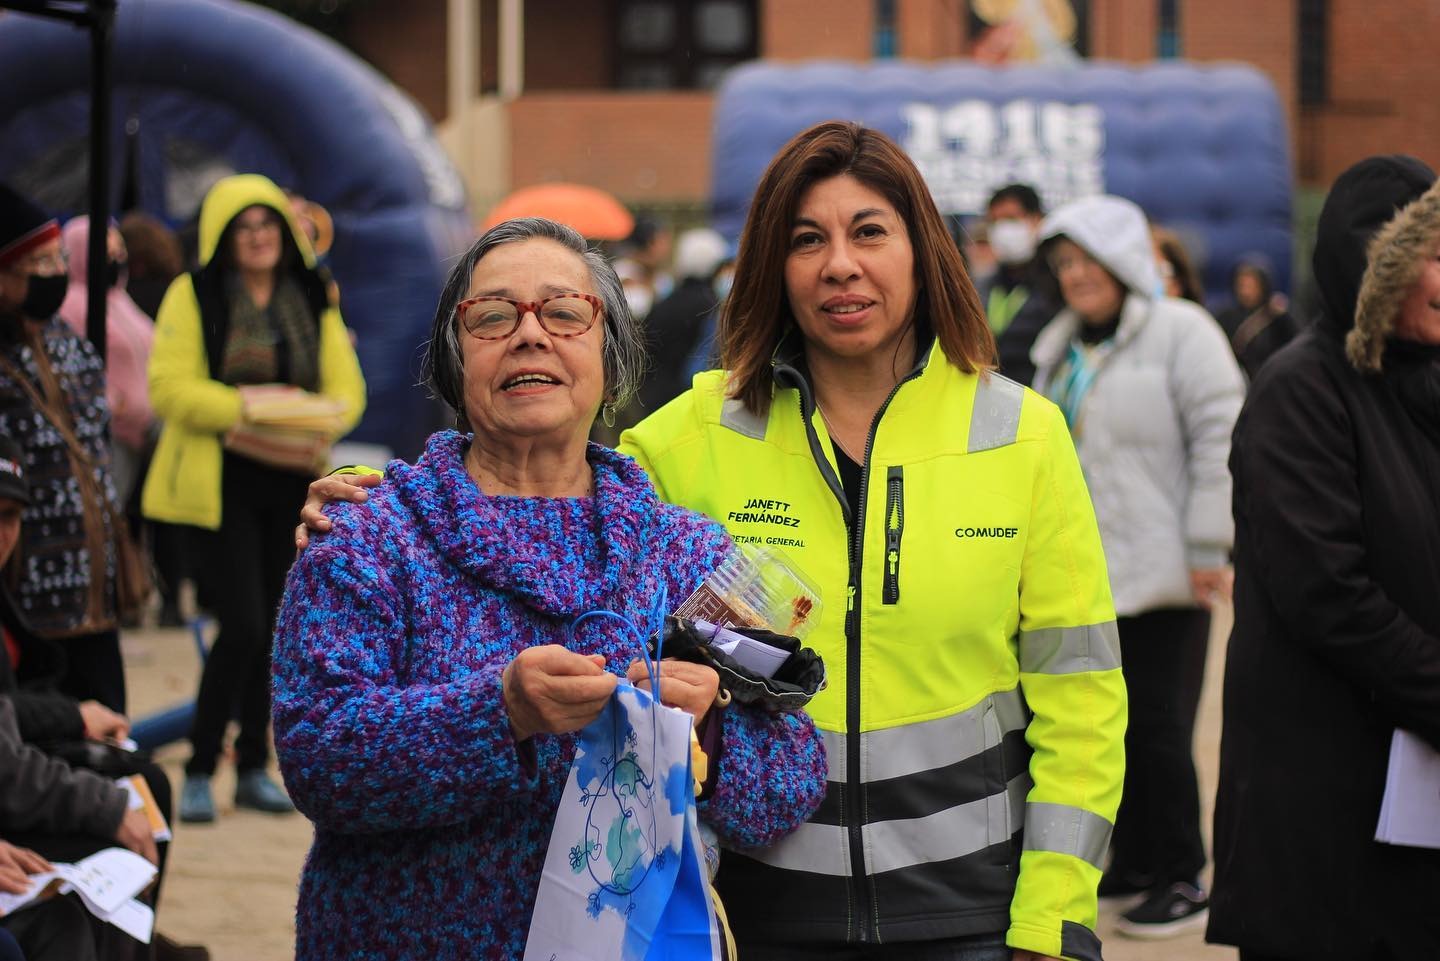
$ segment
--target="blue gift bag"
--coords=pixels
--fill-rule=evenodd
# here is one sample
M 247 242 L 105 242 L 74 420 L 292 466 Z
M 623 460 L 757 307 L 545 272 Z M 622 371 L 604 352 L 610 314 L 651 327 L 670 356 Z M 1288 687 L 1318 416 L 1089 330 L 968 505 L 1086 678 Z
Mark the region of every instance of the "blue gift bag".
M 552 830 L 526 946 L 525 961 L 667 961 L 720 959 L 720 931 L 707 885 L 696 810 L 690 748 L 692 717 L 659 703 L 647 692 L 622 681 L 599 717 L 580 732 L 575 755 Z

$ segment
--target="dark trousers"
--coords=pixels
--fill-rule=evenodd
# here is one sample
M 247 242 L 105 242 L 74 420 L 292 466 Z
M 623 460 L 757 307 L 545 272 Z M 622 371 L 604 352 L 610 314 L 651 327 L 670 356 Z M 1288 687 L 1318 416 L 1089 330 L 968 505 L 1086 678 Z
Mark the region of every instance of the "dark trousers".
M 67 664 L 65 673 L 58 686 L 63 693 L 82 701 L 92 699 L 121 714 L 126 713 L 126 689 L 124 671 L 117 629 L 67 638 L 58 641 L 66 653 Z
M 236 742 L 237 767 L 241 772 L 265 767 L 269 759 L 270 683 L 271 647 L 274 621 L 286 577 L 295 555 L 293 533 L 310 478 L 266 467 L 251 460 L 227 453 L 223 461 L 223 509 L 221 530 L 205 539 L 209 543 L 201 563 L 208 597 L 219 622 L 219 632 L 204 666 L 191 735 L 192 756 L 186 767 L 187 774 L 213 775 L 229 719 L 238 714 L 241 730 Z
M 1177 882 L 1194 883 L 1206 860 L 1200 826 L 1199 790 L 1193 758 L 1192 744 L 1208 645 L 1210 612 L 1193 608 L 1155 610 L 1117 620 L 1129 705 L 1129 722 L 1125 737 L 1126 759 L 1123 793 L 1113 835 L 1111 872 L 1152 880 L 1158 887 Z
M 20 945 L 15 939 L 4 927 L 0 927 L 0 961 L 25 961 L 25 957 L 21 952 Z M 0 926 L 6 921 L 0 920 Z
M 28 908 L 2 920 L 21 944 L 28 961 L 50 958 L 60 960 L 96 958 L 100 961 L 144 961 L 153 957 L 154 944 L 142 945 L 112 926 L 94 919 L 75 897 L 53 899 L 54 903 L 73 903 L 73 908 L 55 909 L 51 918 L 36 918 L 18 927 L 12 921 L 24 918 L 34 909 Z M 16 845 L 34 850 L 49 861 L 73 863 L 116 844 L 115 839 L 76 834 L 10 833 L 5 839 Z M 143 777 L 168 823 L 173 823 L 173 800 L 170 782 L 164 772 L 154 762 L 142 761 L 133 765 L 133 772 Z M 139 898 L 153 908 L 158 906 L 168 853 L 168 841 L 157 843 L 159 865 L 156 881 Z
M 1005 946 L 1003 933 L 924 941 L 881 944 L 767 944 L 747 943 L 737 945 L 737 955 L 745 961 L 1010 961 L 1013 952 Z
M 120 957 L 132 957 L 128 947 L 116 944 L 117 939 L 126 937 L 117 929 L 103 930 L 106 926 L 89 914 L 76 894 L 52 898 L 41 904 L 29 907 L 0 919 L 0 961 L 111 961 Z M 8 932 L 14 939 L 10 944 L 18 944 L 13 953 L 7 948 L 4 936 Z

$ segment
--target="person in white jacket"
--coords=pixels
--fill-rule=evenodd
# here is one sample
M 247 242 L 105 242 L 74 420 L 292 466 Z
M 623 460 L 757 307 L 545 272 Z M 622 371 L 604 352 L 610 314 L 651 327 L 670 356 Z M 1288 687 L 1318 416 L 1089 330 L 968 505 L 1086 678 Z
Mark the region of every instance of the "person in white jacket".
M 1122 934 L 1156 939 L 1203 927 L 1209 900 L 1197 882 L 1205 863 L 1198 790 L 1191 745 L 1207 649 L 1211 604 L 1229 595 L 1232 578 L 1227 555 L 1234 539 L 1228 459 L 1231 432 L 1243 399 L 1244 381 L 1220 327 L 1201 306 L 1162 295 L 1147 220 L 1138 206 L 1116 196 L 1098 196 L 1075 201 L 1054 211 L 1041 226 L 1043 253 L 1056 276 L 1065 306 L 1038 336 L 1031 354 L 1037 368 L 1035 388 L 1061 406 L 1072 431 L 1095 507 L 1112 583 L 1131 709 L 1124 794 L 1112 842 L 1112 861 L 1100 885 L 1100 896 L 1140 896 L 1117 925 Z

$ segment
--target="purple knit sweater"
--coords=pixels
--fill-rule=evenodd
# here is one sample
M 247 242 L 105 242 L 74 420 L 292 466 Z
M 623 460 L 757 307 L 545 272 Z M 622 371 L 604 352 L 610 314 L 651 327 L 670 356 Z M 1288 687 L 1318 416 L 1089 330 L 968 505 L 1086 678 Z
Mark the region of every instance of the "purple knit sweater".
M 502 705 L 500 674 L 514 655 L 531 646 L 564 642 L 564 626 L 583 611 L 609 608 L 641 625 L 662 588 L 675 607 L 721 559 L 729 543 L 720 526 L 698 515 L 659 502 L 647 477 L 629 458 L 593 444 L 586 453 L 595 475 L 595 497 L 573 499 L 486 497 L 462 465 L 468 437 L 447 431 L 433 436 L 416 466 L 394 462 L 366 505 L 332 504 L 333 531 L 314 540 L 291 571 L 275 635 L 274 735 L 287 788 L 317 829 L 301 882 L 297 914 L 297 959 L 519 959 L 523 949 L 553 819 L 574 753 L 574 736 L 538 735 L 518 749 Z M 762 715 L 732 707 L 724 711 L 713 793 L 699 811 L 728 845 L 743 848 L 768 845 L 807 820 L 824 795 L 824 749 L 807 715 Z M 584 623 L 571 649 L 605 655 L 607 669 L 623 674 L 640 643 L 611 618 Z

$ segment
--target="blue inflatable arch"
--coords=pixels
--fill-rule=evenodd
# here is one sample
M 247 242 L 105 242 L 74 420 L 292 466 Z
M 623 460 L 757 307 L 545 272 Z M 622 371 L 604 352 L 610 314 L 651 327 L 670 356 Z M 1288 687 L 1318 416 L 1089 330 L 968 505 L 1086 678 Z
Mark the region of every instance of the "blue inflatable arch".
M 715 113 L 713 203 L 717 227 L 733 238 L 739 233 L 755 186 L 769 159 L 793 134 L 827 118 L 853 120 L 882 131 L 903 145 L 921 168 L 943 212 L 959 216 L 979 214 L 993 189 L 1016 180 L 1037 186 L 1048 209 L 1076 197 L 1105 191 L 1140 203 L 1154 221 L 1179 230 L 1204 262 L 1204 279 L 1212 306 L 1227 302 L 1229 271 L 1242 255 L 1259 251 L 1274 264 L 1277 289 L 1289 290 L 1291 258 L 1291 179 L 1284 113 L 1265 75 L 1244 65 L 1202 66 L 1172 62 L 1138 67 L 1088 61 L 1072 67 L 987 67 L 968 63 L 749 65 L 731 72 L 718 95 Z
M 128 180 L 137 206 L 179 227 L 192 221 L 209 186 L 231 172 L 259 172 L 325 206 L 335 221 L 335 242 L 327 260 L 342 290 L 344 315 L 354 331 L 369 390 L 369 408 L 353 439 L 381 444 L 409 458 L 438 420 L 437 410 L 416 385 L 418 348 L 426 335 L 449 259 L 473 236 L 462 183 L 418 107 L 371 67 L 321 35 L 267 9 L 228 0 L 132 0 L 119 4 L 114 49 L 113 210 Z M 88 34 L 69 26 L 24 15 L 3 15 L 0 26 L 0 177 L 29 192 L 61 217 L 84 212 L 88 150 Z

